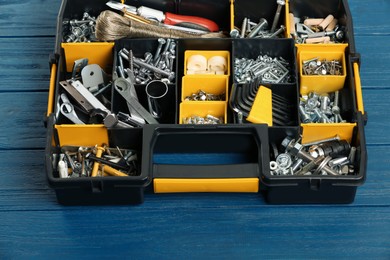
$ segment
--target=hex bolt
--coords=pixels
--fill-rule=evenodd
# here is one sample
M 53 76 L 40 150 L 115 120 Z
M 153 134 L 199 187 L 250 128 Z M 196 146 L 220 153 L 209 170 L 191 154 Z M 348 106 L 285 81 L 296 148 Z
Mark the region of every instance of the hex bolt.
M 259 22 L 252 30 L 248 35 L 247 37 L 249 38 L 253 38 L 263 29 L 267 26 L 268 26 L 268 23 L 266 19 L 262 18 L 261 18 Z
M 285 0 L 278 0 L 276 1 L 278 6 L 277 7 L 276 13 L 274 17 L 273 23 L 271 28 L 271 32 L 272 34 L 275 30 L 279 21 L 280 16 L 281 14 L 281 10 L 282 8 L 285 4 Z
M 153 60 L 155 63 L 158 58 L 161 52 L 162 48 L 162 47 L 166 42 L 166 40 L 162 38 L 159 38 L 158 41 L 158 45 L 157 49 L 153 58 Z

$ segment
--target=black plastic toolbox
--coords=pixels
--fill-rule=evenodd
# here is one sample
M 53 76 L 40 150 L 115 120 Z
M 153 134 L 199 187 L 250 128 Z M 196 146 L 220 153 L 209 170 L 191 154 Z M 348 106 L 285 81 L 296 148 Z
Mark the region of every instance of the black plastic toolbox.
M 367 156 L 364 129 L 366 116 L 362 102 L 358 55 L 355 48 L 352 19 L 346 0 L 319 1 L 289 0 L 285 6 L 277 27 L 284 24 L 287 28 L 284 38 L 290 38 L 288 13 L 298 16 L 324 17 L 332 13 L 345 28 L 346 35 L 344 44 L 325 45 L 295 44 L 293 39 L 256 39 L 210 38 L 177 39 L 176 43 L 175 80 L 168 84 L 168 94 L 164 104 L 168 111 L 160 124 L 128 129 L 107 128 L 102 124 L 73 125 L 68 119 L 60 115 L 56 103 L 62 90 L 58 82 L 69 78 L 73 63 L 76 59 L 88 58 L 90 63 L 97 63 L 109 74 L 115 77 L 118 52 L 125 47 L 133 50 L 135 55 L 141 55 L 147 51 L 151 52 L 157 47 L 157 38 L 123 39 L 113 42 L 67 43 L 62 42 L 67 29 L 63 22 L 70 19 L 80 19 L 85 11 L 97 17 L 101 11 L 107 10 L 106 1 L 85 1 L 63 0 L 58 16 L 56 46 L 51 65 L 51 81 L 48 106 L 46 165 L 48 181 L 55 190 L 58 202 L 65 205 L 84 204 L 122 204 L 143 203 L 144 188 L 153 186 L 155 193 L 178 192 L 261 192 L 269 203 L 351 203 L 354 199 L 357 187 L 365 181 Z M 235 58 L 255 58 L 259 55 L 281 57 L 291 63 L 290 68 L 291 80 L 286 83 L 267 83 L 263 85 L 290 102 L 291 124 L 269 127 L 265 124 L 255 124 L 251 123 L 237 124 L 229 101 L 233 87 L 244 87 L 235 83 Z M 220 104 L 225 110 L 225 124 L 213 126 L 182 125 L 181 111 L 183 80 L 185 76 L 186 52 L 195 50 L 200 52 L 215 51 L 229 52 L 230 74 L 225 76 L 228 86 L 226 100 Z M 286 136 L 309 142 L 334 136 L 336 134 L 349 141 L 357 150 L 354 174 L 342 176 L 276 176 L 271 174 L 270 165 L 274 143 L 280 144 Z M 342 124 L 306 124 L 301 121 L 298 111 L 301 95 L 300 57 L 323 52 L 341 52 L 346 60 L 346 77 L 340 89 L 341 102 L 340 107 L 342 116 L 348 121 Z M 93 177 L 61 179 L 53 164 L 53 159 L 63 145 L 93 146 L 102 144 L 135 149 L 140 152 L 138 176 L 118 177 Z M 145 1 L 125 1 L 128 5 L 145 6 L 172 13 L 200 16 L 214 20 L 225 33 L 240 27 L 243 19 L 247 17 L 254 21 L 265 18 L 271 23 L 277 8 L 276 2 L 239 0 L 233 1 L 161 1 L 149 0 Z M 108 95 L 111 111 L 116 113 L 127 109 L 125 100 L 113 90 Z M 141 104 L 147 108 L 147 102 L 144 83 L 135 86 Z

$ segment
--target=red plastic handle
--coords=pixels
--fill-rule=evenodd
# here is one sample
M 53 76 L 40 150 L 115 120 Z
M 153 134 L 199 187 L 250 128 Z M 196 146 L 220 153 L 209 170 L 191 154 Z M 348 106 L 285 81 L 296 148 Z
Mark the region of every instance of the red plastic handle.
M 165 18 L 164 23 L 169 25 L 190 24 L 194 24 L 196 28 L 197 27 L 201 26 L 211 32 L 215 32 L 219 30 L 219 29 L 218 25 L 214 22 L 208 19 L 200 17 L 193 16 L 179 15 L 167 12 L 165 14 Z

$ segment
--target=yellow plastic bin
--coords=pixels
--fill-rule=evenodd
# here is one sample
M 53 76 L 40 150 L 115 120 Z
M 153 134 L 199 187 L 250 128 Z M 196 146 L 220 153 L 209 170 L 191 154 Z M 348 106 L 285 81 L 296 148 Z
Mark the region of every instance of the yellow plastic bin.
M 299 56 L 300 86 L 300 92 L 303 96 L 311 92 L 323 93 L 332 92 L 342 89 L 344 85 L 346 77 L 346 63 L 345 56 L 344 52 L 320 52 L 322 51 L 314 52 L 308 52 L 302 51 Z M 318 58 L 319 61 L 328 60 L 337 60 L 341 62 L 342 70 L 342 75 L 304 75 L 303 70 L 303 62 L 314 58 Z
M 201 90 L 209 94 L 218 95 L 223 95 L 226 97 L 222 101 L 226 101 L 228 96 L 228 86 L 229 78 L 226 76 L 207 76 L 201 75 L 195 76 L 187 75 L 182 78 L 182 92 L 181 101 L 185 101 L 186 97 L 197 93 Z
M 183 119 L 186 118 L 196 116 L 203 117 L 203 118 L 209 115 L 213 116 L 217 118 L 223 118 L 224 123 L 228 122 L 227 121 L 227 103 L 223 101 L 189 101 L 180 103 L 179 122 L 181 124 L 183 124 Z

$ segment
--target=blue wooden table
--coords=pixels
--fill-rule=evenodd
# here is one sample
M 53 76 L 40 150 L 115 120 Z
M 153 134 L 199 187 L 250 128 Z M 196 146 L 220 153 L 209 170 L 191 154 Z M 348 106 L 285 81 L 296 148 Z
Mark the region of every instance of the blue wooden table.
M 49 75 L 48 56 L 54 49 L 56 18 L 61 1 L 38 0 L 22 1 L 0 0 L 0 7 L 0 172 L 0 258 L 79 258 L 83 257 L 154 258 L 228 258 L 232 259 L 251 258 L 336 258 L 390 259 L 390 130 L 390 12 L 390 0 L 349 0 L 353 16 L 357 51 L 362 55 L 361 73 L 365 108 L 369 118 L 366 130 L 368 157 L 367 181 L 357 192 L 355 202 L 350 205 L 302 205 L 278 206 L 266 204 L 263 198 L 256 194 L 196 194 L 164 195 L 146 194 L 145 203 L 138 206 L 127 206 L 65 207 L 57 204 L 54 192 L 46 183 L 44 163 L 45 129 L 42 122 L 47 106 Z

